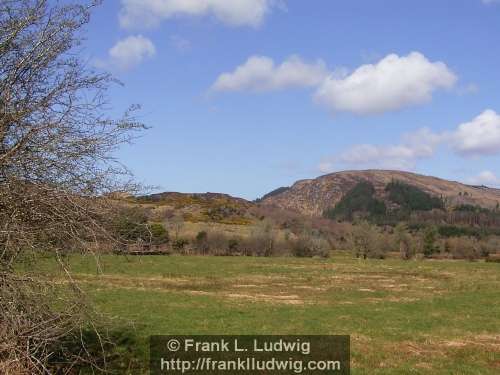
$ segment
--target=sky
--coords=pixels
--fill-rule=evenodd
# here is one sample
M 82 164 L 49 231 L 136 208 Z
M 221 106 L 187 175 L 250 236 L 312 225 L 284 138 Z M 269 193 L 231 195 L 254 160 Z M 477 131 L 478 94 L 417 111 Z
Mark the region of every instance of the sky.
M 160 191 L 200 192 L 222 192 L 252 200 L 280 186 L 289 186 L 299 179 L 312 178 L 335 171 L 372 168 L 405 170 L 473 184 L 500 187 L 500 0 L 202 0 L 108 0 L 95 11 L 87 30 L 85 56 L 96 69 L 109 71 L 124 84 L 110 89 L 110 109 L 117 115 L 133 104 L 141 104 L 139 119 L 151 128 L 132 145 L 122 147 L 116 155 L 135 175 L 138 180 Z

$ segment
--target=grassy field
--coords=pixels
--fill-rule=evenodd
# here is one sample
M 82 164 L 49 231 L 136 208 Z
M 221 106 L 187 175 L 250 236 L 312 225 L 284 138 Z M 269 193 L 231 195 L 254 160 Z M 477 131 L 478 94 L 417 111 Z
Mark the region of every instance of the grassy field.
M 109 255 L 99 258 L 100 272 L 95 258 L 78 256 L 69 259 L 74 276 L 80 281 L 98 310 L 120 322 L 127 322 L 139 339 L 136 350 L 144 356 L 148 336 L 155 334 L 351 334 L 353 374 L 500 374 L 500 264 L 479 262 L 445 261 L 356 260 L 347 255 L 338 255 L 328 259 L 269 258 L 237 257 L 126 257 Z M 37 267 L 48 277 L 60 278 L 53 261 L 48 260 Z

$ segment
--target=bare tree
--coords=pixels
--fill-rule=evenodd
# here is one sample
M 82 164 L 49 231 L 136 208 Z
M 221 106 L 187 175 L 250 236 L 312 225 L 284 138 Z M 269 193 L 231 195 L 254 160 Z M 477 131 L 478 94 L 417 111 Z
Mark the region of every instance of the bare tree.
M 81 58 L 82 30 L 98 1 L 83 3 L 40 0 L 0 0 L 0 288 L 0 373 L 49 373 L 48 366 L 51 346 L 62 336 L 75 331 L 82 320 L 74 314 L 82 310 L 78 302 L 68 301 L 64 308 L 56 309 L 47 297 L 48 290 L 37 279 L 16 276 L 12 265 L 27 251 L 51 250 L 58 255 L 73 246 L 85 247 L 89 243 L 110 235 L 106 230 L 108 220 L 113 211 L 113 202 L 105 197 L 108 193 L 131 188 L 128 171 L 112 156 L 118 146 L 131 140 L 144 126 L 133 118 L 136 107 L 131 107 L 120 120 L 108 117 L 107 89 L 114 81 L 110 75 L 93 71 Z
M 401 259 L 407 260 L 411 258 L 413 254 L 412 243 L 412 239 L 411 235 L 408 231 L 407 225 L 403 223 L 399 223 L 394 229 L 395 235 L 395 239 L 399 248 L 400 255 Z

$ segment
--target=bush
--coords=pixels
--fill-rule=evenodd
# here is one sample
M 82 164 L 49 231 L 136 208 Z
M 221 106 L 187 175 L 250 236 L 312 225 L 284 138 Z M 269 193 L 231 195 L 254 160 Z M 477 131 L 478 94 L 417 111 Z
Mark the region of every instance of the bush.
M 423 253 L 425 257 L 429 257 L 433 255 L 435 253 L 439 251 L 439 249 L 436 243 L 437 242 L 438 232 L 436 228 L 432 226 L 425 229 L 423 236 Z
M 162 224 L 158 223 L 153 223 L 148 225 L 149 233 L 150 231 L 151 240 L 152 244 L 157 245 L 168 244 L 170 240 L 169 234 L 168 232 Z
M 405 224 L 401 223 L 395 227 L 394 232 L 395 236 L 396 248 L 398 248 L 400 253 L 400 257 L 405 260 L 410 259 L 415 253 L 415 248 L 412 237 L 408 230 L 408 228 Z
M 176 238 L 172 243 L 172 248 L 176 251 L 184 254 L 186 246 L 189 244 L 189 240 L 182 238 Z
M 211 255 L 227 255 L 228 240 L 227 236 L 222 233 L 214 232 L 207 235 L 208 250 Z
M 458 238 L 452 238 L 448 239 L 448 245 L 453 258 L 456 259 L 467 259 L 472 261 L 481 257 L 478 241 L 471 238 L 463 237 Z
M 238 254 L 240 244 L 240 240 L 236 238 L 230 238 L 227 244 L 227 254 L 230 255 L 234 255 Z
M 204 255 L 209 253 L 210 247 L 208 241 L 208 235 L 206 231 L 200 231 L 196 236 L 193 242 L 193 249 L 198 253 Z
M 385 254 L 389 249 L 387 238 L 384 238 L 377 227 L 371 224 L 366 221 L 362 221 L 353 227 L 352 233 L 350 238 L 351 248 L 357 258 L 361 257 L 365 259 L 372 258 L 381 259 L 385 257 Z
M 291 252 L 293 256 L 300 257 L 313 257 L 317 256 L 325 258 L 329 257 L 330 250 L 330 246 L 327 240 L 324 239 L 324 238 L 312 235 L 304 234 L 295 241 L 291 241 Z
M 135 208 L 121 208 L 114 219 L 112 224 L 112 230 L 122 241 L 135 242 L 139 240 L 146 241 L 151 237 L 147 224 L 147 215 L 144 209 L 133 207 Z
M 480 256 L 488 258 L 490 255 L 494 255 L 500 252 L 500 238 L 496 236 L 492 236 L 488 238 L 479 242 L 479 244 Z

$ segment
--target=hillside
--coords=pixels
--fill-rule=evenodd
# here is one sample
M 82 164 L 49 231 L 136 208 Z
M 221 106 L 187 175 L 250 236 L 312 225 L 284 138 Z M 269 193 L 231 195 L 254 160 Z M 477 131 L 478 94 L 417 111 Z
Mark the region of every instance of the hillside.
M 278 194 L 273 194 L 266 196 L 262 199 L 262 204 L 297 211 L 310 216 L 320 216 L 327 208 L 335 206 L 342 198 L 360 182 L 367 181 L 371 183 L 375 189 L 375 196 L 383 201 L 387 201 L 386 186 L 393 181 L 399 181 L 418 188 L 432 196 L 442 198 L 448 208 L 463 205 L 480 206 L 486 208 L 495 208 L 500 201 L 500 189 L 495 189 L 482 186 L 473 186 L 429 176 L 426 176 L 408 172 L 383 170 L 366 170 L 364 171 L 350 171 L 338 172 L 322 176 L 315 179 L 303 180 L 297 182 L 288 189 L 284 189 Z
M 225 224 L 248 224 L 254 219 L 248 210 L 254 204 L 241 198 L 237 198 L 226 194 L 218 193 L 189 193 L 165 192 L 155 194 L 136 197 L 127 199 L 129 203 L 138 204 L 152 211 L 153 216 L 166 218 L 176 216 L 190 222 L 215 222 Z

